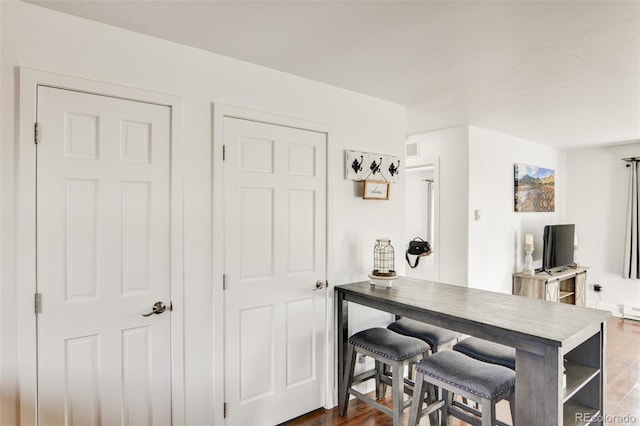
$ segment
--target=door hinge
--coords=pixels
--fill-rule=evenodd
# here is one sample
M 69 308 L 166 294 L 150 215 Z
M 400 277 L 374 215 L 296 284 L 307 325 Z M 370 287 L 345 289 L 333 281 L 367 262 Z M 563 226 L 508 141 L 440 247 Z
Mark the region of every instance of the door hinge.
M 223 274 L 222 280 L 223 286 L 223 290 L 226 290 L 227 286 L 227 274 Z
M 227 404 L 228 403 L 224 402 L 223 407 L 223 418 L 226 418 L 227 416 Z
M 39 123 L 36 122 L 34 125 L 34 143 L 37 144 L 39 143 Z
M 41 293 L 35 293 L 34 296 L 34 310 L 36 315 L 42 313 Z
M 226 145 L 223 145 L 222 150 L 222 160 L 225 161 L 226 159 Z

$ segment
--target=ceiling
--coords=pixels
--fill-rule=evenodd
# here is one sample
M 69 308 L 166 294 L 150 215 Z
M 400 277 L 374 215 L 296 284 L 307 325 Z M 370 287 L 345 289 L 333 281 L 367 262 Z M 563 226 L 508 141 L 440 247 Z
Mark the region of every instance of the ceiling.
M 311 1 L 143 1 L 35 0 L 30 3 L 228 56 L 383 99 L 406 106 L 409 132 L 414 133 L 461 125 L 474 125 L 558 148 L 640 141 L 640 2 L 636 1 Z

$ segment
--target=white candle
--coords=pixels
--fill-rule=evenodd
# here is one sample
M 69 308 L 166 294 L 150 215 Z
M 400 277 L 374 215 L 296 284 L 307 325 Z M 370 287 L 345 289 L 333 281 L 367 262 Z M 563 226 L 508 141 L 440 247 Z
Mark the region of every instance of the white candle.
M 526 234 L 525 239 L 525 244 L 533 244 L 533 235 L 531 234 Z
M 574 246 L 578 246 L 578 242 L 577 235 L 578 234 L 574 233 Z

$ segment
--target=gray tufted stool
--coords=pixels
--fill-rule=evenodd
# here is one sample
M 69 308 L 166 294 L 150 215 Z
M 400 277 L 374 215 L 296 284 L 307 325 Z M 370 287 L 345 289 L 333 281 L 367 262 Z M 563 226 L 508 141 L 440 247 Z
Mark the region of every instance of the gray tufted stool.
M 421 339 L 422 340 L 429 344 L 432 353 L 438 352 L 441 346 L 454 340 L 459 338 L 460 334 L 450 330 L 407 318 L 401 318 L 388 325 L 387 328 L 397 333 Z
M 446 425 L 449 414 L 471 424 L 486 426 L 496 426 L 496 416 L 495 407 L 497 402 L 503 399 L 509 399 L 512 420 L 515 412 L 515 372 L 505 367 L 480 361 L 469 357 L 461 353 L 452 351 L 443 351 L 432 355 L 419 362 L 416 366 L 417 374 L 409 422 L 409 426 L 416 426 L 420 419 L 426 383 L 430 387 L 437 386 L 442 388 L 444 404 L 442 410 L 441 425 Z M 457 394 L 476 402 L 482 406 L 482 413 L 478 413 L 468 407 L 454 403 L 452 394 Z M 475 416 L 469 413 L 481 414 L 481 421 Z M 442 404 L 441 400 L 436 404 Z
M 476 359 L 482 361 L 503 366 L 515 370 L 515 360 L 516 356 L 514 348 L 493 342 L 474 337 L 467 337 L 453 346 L 453 350 L 459 352 Z M 462 401 L 467 402 L 464 397 Z
M 346 413 L 350 394 L 379 410 L 392 417 L 394 426 L 399 426 L 403 424 L 402 415 L 404 409 L 411 404 L 411 400 L 403 401 L 404 391 L 404 381 L 403 374 L 404 366 L 411 362 L 416 362 L 423 358 L 429 350 L 429 345 L 419 339 L 401 335 L 384 328 L 372 328 L 357 333 L 351 336 L 348 341 L 347 356 L 344 374 L 345 389 L 340 396 L 340 415 L 344 417 Z M 392 367 L 392 390 L 393 410 L 355 390 L 352 386 L 375 377 L 376 381 L 376 398 L 380 398 L 380 387 L 381 372 L 383 364 Z M 356 362 L 356 356 L 358 352 L 371 357 L 376 361 L 376 367 L 373 373 L 369 371 L 354 377 L 354 370 Z
M 459 352 L 476 359 L 482 361 L 503 366 L 515 370 L 515 364 L 516 354 L 515 348 L 477 338 L 473 337 L 469 337 L 461 341 L 453 346 L 453 350 Z
M 430 353 L 435 353 L 439 351 L 443 345 L 459 338 L 460 334 L 450 330 L 411 319 L 407 318 L 400 318 L 387 326 L 388 329 L 400 334 L 417 338 L 422 340 L 429 344 L 430 348 Z M 410 367 L 407 375 L 411 380 L 413 376 L 413 371 Z M 387 390 L 383 385 L 383 393 Z

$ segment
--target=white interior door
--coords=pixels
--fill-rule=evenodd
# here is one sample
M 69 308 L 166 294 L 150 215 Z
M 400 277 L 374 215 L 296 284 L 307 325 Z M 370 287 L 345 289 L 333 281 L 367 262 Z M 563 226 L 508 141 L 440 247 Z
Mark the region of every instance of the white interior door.
M 237 425 L 276 424 L 321 407 L 325 399 L 326 289 L 316 290 L 316 281 L 325 281 L 326 213 L 326 134 L 227 117 L 224 121 L 224 138 L 226 157 L 224 165 L 225 241 L 225 399 L 227 406 L 226 424 Z
M 38 90 L 37 110 L 40 138 L 37 148 L 37 290 L 41 295 L 41 312 L 37 317 L 38 387 L 38 419 L 40 425 L 158 425 L 171 423 L 170 246 L 170 107 L 40 86 Z M 167 305 L 166 312 L 143 317 L 157 301 Z

